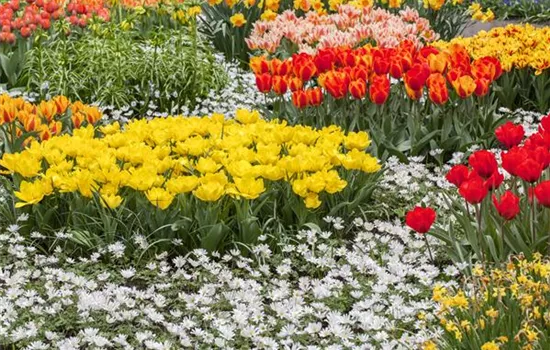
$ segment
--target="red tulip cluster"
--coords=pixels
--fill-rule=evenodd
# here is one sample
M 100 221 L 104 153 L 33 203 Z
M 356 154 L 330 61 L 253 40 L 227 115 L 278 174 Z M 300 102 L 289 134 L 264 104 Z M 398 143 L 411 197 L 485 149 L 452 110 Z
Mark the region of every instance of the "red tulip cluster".
M 524 140 L 525 133 L 522 126 L 508 122 L 496 129 L 495 134 L 498 140 L 506 149 L 502 154 L 502 168 L 514 177 L 514 181 L 521 180 L 529 186 L 529 201 L 533 201 L 533 195 L 542 206 L 550 207 L 550 180 L 543 180 L 543 174 L 550 164 L 550 114 L 542 119 L 538 132 Z M 485 150 L 479 150 L 470 155 L 468 162 L 470 167 L 463 165 L 454 166 L 446 175 L 447 180 L 458 188 L 459 193 L 469 204 L 477 204 L 483 201 L 489 193 L 499 188 L 504 178 L 500 170 L 495 156 L 492 152 Z M 505 220 L 512 220 L 520 211 L 520 198 L 510 191 L 506 191 L 499 197 L 493 193 L 492 200 L 496 210 Z
M 360 100 L 368 96 L 373 103 L 384 104 L 390 95 L 390 77 L 403 81 L 407 95 L 412 99 L 419 99 L 424 93 L 424 87 L 428 89 L 428 97 L 435 104 L 445 104 L 449 98 L 449 84 L 459 97 L 465 99 L 472 95 L 483 96 L 488 93 L 491 83 L 502 74 L 500 62 L 494 58 L 485 57 L 472 61 L 464 47 L 455 44 L 446 52 L 429 46 L 417 49 L 411 41 L 403 41 L 397 48 L 362 47 L 357 49 L 337 48 L 322 49 L 314 56 L 305 53 L 297 54 L 286 60 L 273 59 L 269 61 L 264 57 L 252 57 L 250 65 L 256 76 L 257 88 L 264 93 L 274 92 L 279 95 L 292 91 L 292 98 L 295 105 L 300 108 L 313 105 L 304 95 L 309 93 L 303 86 L 318 86 L 335 99 L 351 98 Z
M 28 38 L 38 29 L 48 30 L 51 26 L 52 21 L 59 20 L 65 18 L 74 26 L 85 27 L 92 16 L 97 16 L 108 22 L 109 18 L 109 10 L 104 6 L 102 2 L 94 2 L 83 0 L 75 0 L 71 1 L 65 6 L 62 2 L 54 0 L 27 0 L 21 4 L 19 0 L 12 0 L 0 5 L 0 23 L 2 27 L 0 34 L 0 43 L 7 43 L 11 44 L 15 43 L 18 34 L 23 38 Z

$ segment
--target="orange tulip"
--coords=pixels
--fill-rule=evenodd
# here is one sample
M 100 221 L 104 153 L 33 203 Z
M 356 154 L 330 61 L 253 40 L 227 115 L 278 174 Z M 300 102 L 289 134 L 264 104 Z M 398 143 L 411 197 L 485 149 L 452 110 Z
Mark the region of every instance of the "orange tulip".
M 40 116 L 50 122 L 57 113 L 57 107 L 54 101 L 42 101 L 38 106 L 38 111 Z
M 298 63 L 294 65 L 294 74 L 298 77 L 303 81 L 307 81 L 309 80 L 314 76 L 317 71 L 317 69 L 313 61 L 308 59 L 309 60 L 302 60 L 298 62 Z
M 265 73 L 269 72 L 269 65 L 265 57 L 263 56 L 258 56 L 256 57 L 252 57 L 249 64 L 251 69 L 256 75 Z
M 305 91 L 301 90 L 297 90 L 292 93 L 292 101 L 295 107 L 300 108 L 300 109 L 306 107 L 308 103 L 308 97 Z
M 440 73 L 434 73 L 430 75 L 427 81 L 428 95 L 431 101 L 436 104 L 443 104 L 448 101 L 449 95 L 447 86 L 447 82 L 444 76 Z
M 85 119 L 83 114 L 79 112 L 73 112 L 72 116 L 71 114 L 71 119 L 73 123 L 74 128 L 80 128 Z
M 288 88 L 292 91 L 294 91 L 301 90 L 303 86 L 303 83 L 301 79 L 296 77 L 289 77 L 287 78 L 287 82 Z
M 441 53 L 437 54 L 433 54 L 429 56 L 428 57 L 428 64 L 432 73 L 444 73 L 447 67 L 448 63 L 448 58 L 446 54 L 444 53 Z
M 407 84 L 405 82 L 405 89 L 408 97 L 413 100 L 417 100 L 422 96 L 423 92 L 423 87 L 417 90 L 413 89 Z
M 343 72 L 336 72 L 332 71 L 327 74 L 324 82 L 324 86 L 328 93 L 336 99 L 340 99 L 346 96 L 350 80 L 349 76 Z
M 315 88 L 308 89 L 306 90 L 307 98 L 307 104 L 313 106 L 318 106 L 322 103 L 323 99 L 323 93 L 321 89 L 322 88 L 317 87 Z
M 356 81 L 352 81 L 349 85 L 349 91 L 352 96 L 356 99 L 361 99 L 365 97 L 367 90 L 367 86 L 365 81 L 363 80 L 354 80 Z
M 473 94 L 476 89 L 476 84 L 474 80 L 471 76 L 467 75 L 464 75 L 459 78 L 453 83 L 453 86 L 459 97 L 463 99 L 467 98 Z
M 65 113 L 70 104 L 70 102 L 68 98 L 64 96 L 57 96 L 52 99 L 56 106 L 57 111 L 57 115 L 58 113 L 60 115 Z
M 6 103 L 6 104 L 0 106 L 0 123 L 10 123 L 14 121 L 15 120 L 17 111 L 15 106 L 14 105 L 10 103 Z
M 288 88 L 288 86 L 286 80 L 281 76 L 274 76 L 272 80 L 272 86 L 273 90 L 276 94 L 281 95 L 285 94 Z
M 49 128 L 52 135 L 58 135 L 61 133 L 62 129 L 62 124 L 60 121 L 56 121 L 51 123 L 50 122 Z

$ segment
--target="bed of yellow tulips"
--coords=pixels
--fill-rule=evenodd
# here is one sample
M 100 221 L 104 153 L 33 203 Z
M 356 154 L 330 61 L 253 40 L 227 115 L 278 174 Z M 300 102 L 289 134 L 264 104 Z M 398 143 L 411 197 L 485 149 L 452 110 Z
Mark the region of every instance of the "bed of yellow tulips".
M 341 192 L 348 186 L 347 198 L 338 197 L 336 209 L 355 205 L 364 200 L 364 193 L 372 179 L 369 174 L 378 172 L 381 167 L 378 160 L 365 151 L 371 142 L 366 132 L 345 133 L 335 125 L 318 130 L 304 126 L 289 126 L 280 121 L 264 121 L 256 111 L 237 110 L 235 119 L 227 120 L 221 115 L 199 118 L 170 117 L 147 120 L 134 120 L 122 127 L 117 122 L 95 129 L 91 124 L 43 142 L 33 142 L 20 153 L 5 154 L 0 161 L 5 173 L 13 173 L 16 208 L 33 207 L 50 208 L 58 205 L 61 197 L 71 203 L 66 206 L 79 212 L 79 207 L 96 205 L 95 210 L 131 209 L 134 213 L 162 211 L 170 211 L 178 216 L 190 208 L 210 208 L 221 202 L 232 207 L 244 204 L 256 212 L 267 203 L 270 211 L 289 206 L 301 223 L 312 210 L 326 214 L 335 209 L 335 204 L 321 207 L 323 200 Z M 230 216 L 234 209 L 224 209 L 212 218 L 216 223 L 227 223 L 224 217 Z M 209 227 L 202 219 L 199 227 Z M 241 219 L 249 217 L 247 213 L 240 213 Z M 182 211 L 182 202 L 187 208 Z M 253 206 L 248 203 L 257 200 Z M 188 216 L 196 215 L 189 211 Z

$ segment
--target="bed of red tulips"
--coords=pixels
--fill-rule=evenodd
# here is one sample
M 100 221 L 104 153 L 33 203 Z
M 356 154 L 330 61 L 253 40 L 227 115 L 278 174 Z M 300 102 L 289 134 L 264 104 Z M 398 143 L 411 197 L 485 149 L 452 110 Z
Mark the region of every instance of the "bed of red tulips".
M 443 223 L 430 232 L 446 242 L 451 257 L 460 262 L 476 260 L 483 262 L 504 262 L 510 254 L 523 254 L 529 257 L 536 253 L 550 253 L 550 163 L 550 114 L 542 119 L 537 132 L 526 138 L 523 126 L 508 122 L 496 128 L 495 136 L 503 148 L 502 152 L 495 152 L 483 149 L 473 152 L 468 159 L 468 165 L 455 165 L 446 175 L 446 179 L 457 188 L 460 200 L 450 201 L 453 212 L 453 221 Z M 433 221 L 432 210 L 417 210 L 410 214 L 409 226 L 421 233 L 427 233 Z M 465 237 L 457 235 L 452 225 L 459 225 Z M 500 166 L 497 158 L 500 153 Z M 426 228 L 426 222 L 431 222 Z

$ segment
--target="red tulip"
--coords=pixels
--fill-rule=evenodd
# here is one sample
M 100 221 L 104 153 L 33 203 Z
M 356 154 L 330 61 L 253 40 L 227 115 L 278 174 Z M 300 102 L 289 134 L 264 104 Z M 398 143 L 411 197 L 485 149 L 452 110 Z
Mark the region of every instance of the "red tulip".
M 495 156 L 492 152 L 485 150 L 480 150 L 471 154 L 468 160 L 471 167 L 482 177 L 486 179 L 490 177 L 493 173 L 497 171 L 498 165 Z
M 330 70 L 334 67 L 333 66 L 335 59 L 335 57 L 332 51 L 333 50 L 320 50 L 318 54 L 316 55 L 314 59 L 314 63 L 317 69 L 318 73 L 322 73 Z
M 423 234 L 427 233 L 430 229 L 434 222 L 436 217 L 436 212 L 431 208 L 425 208 L 417 206 L 406 214 L 406 224 L 411 228 L 418 233 Z
M 476 88 L 475 88 L 474 92 L 476 96 L 480 97 L 485 96 L 488 92 L 489 91 L 490 81 L 486 79 L 482 78 L 477 78 L 479 79 L 475 79 Z
M 519 165 L 516 169 L 517 175 L 519 177 L 525 181 L 532 183 L 538 181 L 538 180 L 542 174 L 543 169 L 542 164 L 531 158 L 527 158 L 522 162 Z
M 378 55 L 374 57 L 373 62 L 373 69 L 376 74 L 380 75 L 384 75 L 388 74 L 390 68 L 390 64 L 388 59 L 387 58 L 380 55 Z
M 470 172 L 469 168 L 467 166 L 460 164 L 462 165 L 456 165 L 452 167 L 450 171 L 446 174 L 446 179 L 451 183 L 457 187 L 460 187 L 463 182 L 466 181 Z
M 481 203 L 488 193 L 488 190 L 483 181 L 480 177 L 475 177 L 468 180 L 461 184 L 459 189 L 459 193 L 468 203 L 473 204 Z
M 546 207 L 550 208 L 550 180 L 545 180 L 547 181 L 543 181 L 535 187 L 534 192 L 535 196 L 540 204 Z
M 511 220 L 520 212 L 520 208 L 519 203 L 520 199 L 510 191 L 506 191 L 500 198 L 500 201 L 494 194 L 492 198 L 493 202 L 496 209 L 500 216 L 507 220 Z
M 526 149 L 518 147 L 513 147 L 507 152 L 503 152 L 501 156 L 502 160 L 502 167 L 510 174 L 514 176 L 518 176 L 517 168 L 528 156 Z
M 385 75 L 373 75 L 372 80 L 369 91 L 370 98 L 373 103 L 381 105 L 385 103 L 389 96 L 390 90 L 390 83 L 388 77 Z
M 430 69 L 427 64 L 423 64 L 417 63 L 409 70 L 405 73 L 404 78 L 405 83 L 413 90 L 419 90 L 425 85 L 427 80 L 430 75 Z
M 484 182 L 484 183 L 488 190 L 494 190 L 499 188 L 502 183 L 504 179 L 504 177 L 500 172 L 496 171 Z
M 522 125 L 516 125 L 509 121 L 504 124 L 498 127 L 495 131 L 495 135 L 498 140 L 507 148 L 511 148 L 520 144 L 523 139 L 525 134 L 524 129 Z
M 259 91 L 263 93 L 267 93 L 271 91 L 272 85 L 272 79 L 271 74 L 267 73 L 263 73 L 259 75 L 256 75 L 256 84 L 258 88 Z

